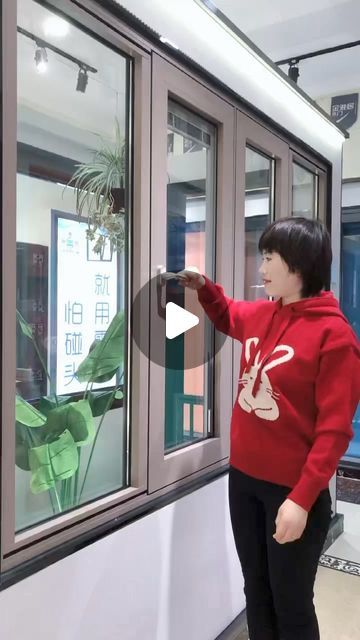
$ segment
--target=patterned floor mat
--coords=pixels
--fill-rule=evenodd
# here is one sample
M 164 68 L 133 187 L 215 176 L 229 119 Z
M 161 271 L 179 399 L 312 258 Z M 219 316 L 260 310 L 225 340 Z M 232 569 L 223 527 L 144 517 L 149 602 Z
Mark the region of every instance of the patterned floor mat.
M 356 576 L 360 577 L 360 564 L 352 561 L 346 560 L 328 555 L 327 554 L 323 554 L 320 559 L 319 564 L 324 567 L 339 571 Z

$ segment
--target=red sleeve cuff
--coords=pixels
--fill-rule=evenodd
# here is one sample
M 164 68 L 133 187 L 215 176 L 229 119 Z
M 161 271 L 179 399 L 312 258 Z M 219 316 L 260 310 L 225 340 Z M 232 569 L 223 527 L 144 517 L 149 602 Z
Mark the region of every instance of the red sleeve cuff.
M 206 276 L 202 274 L 205 279 L 205 284 L 201 288 L 197 290 L 198 298 L 200 302 L 210 303 L 215 301 L 219 297 L 219 292 L 216 285 Z
M 307 483 L 300 481 L 292 490 L 290 494 L 287 497 L 287 498 L 300 506 L 308 512 L 310 511 L 313 505 L 317 499 L 322 489 L 317 486 L 311 486 Z

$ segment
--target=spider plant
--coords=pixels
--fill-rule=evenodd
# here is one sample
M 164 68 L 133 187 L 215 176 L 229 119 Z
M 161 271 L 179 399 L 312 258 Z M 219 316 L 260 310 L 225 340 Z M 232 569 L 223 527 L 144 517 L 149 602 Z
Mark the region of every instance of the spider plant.
M 124 204 L 126 157 L 126 151 L 125 142 L 121 134 L 117 118 L 115 124 L 115 146 L 102 141 L 102 146 L 98 149 L 91 149 L 92 158 L 90 162 L 76 164 L 76 170 L 68 184 L 75 188 L 76 200 L 76 210 L 79 216 L 86 215 L 88 223 L 87 238 L 94 243 L 93 250 L 97 253 L 102 253 L 106 243 L 109 239 L 111 252 L 123 250 L 125 238 L 124 226 L 125 211 Z

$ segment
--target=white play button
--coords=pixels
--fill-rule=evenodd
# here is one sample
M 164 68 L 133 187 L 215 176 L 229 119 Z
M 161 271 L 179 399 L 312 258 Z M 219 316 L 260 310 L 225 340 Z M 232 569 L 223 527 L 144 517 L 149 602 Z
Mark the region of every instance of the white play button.
M 199 324 L 199 319 L 198 317 L 172 302 L 166 303 L 166 337 L 169 339 L 173 339 L 197 325 Z

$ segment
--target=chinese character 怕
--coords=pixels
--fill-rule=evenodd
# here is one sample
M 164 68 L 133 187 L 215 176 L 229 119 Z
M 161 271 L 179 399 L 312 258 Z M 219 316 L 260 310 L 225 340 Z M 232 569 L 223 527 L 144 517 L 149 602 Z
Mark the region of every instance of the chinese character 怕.
M 73 324 L 78 325 L 82 324 L 83 320 L 83 306 L 80 302 L 75 302 L 71 304 L 70 301 L 65 305 L 65 322 L 68 324 Z

